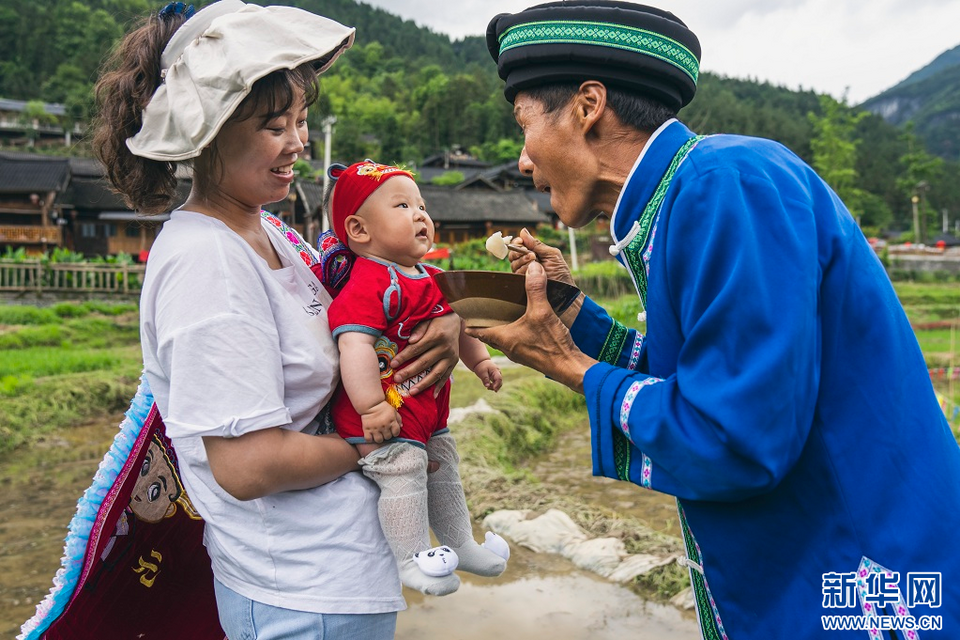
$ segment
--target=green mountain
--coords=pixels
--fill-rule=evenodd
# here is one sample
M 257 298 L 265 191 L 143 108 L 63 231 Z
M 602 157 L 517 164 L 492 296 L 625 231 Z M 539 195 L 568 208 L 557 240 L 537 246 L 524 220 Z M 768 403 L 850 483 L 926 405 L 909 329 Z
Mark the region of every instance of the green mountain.
M 474 64 L 488 66 L 489 58 L 482 38 L 476 36 L 452 43 L 447 35 L 437 33 L 426 27 L 417 26 L 412 20 L 405 20 L 380 8 L 352 0 L 273 0 L 269 3 L 296 6 L 357 28 L 356 45 L 365 45 L 375 41 L 380 43 L 392 58 L 397 57 L 413 63 L 427 61 L 431 64 L 437 64 L 446 69 L 460 68 Z
M 461 148 L 490 163 L 515 162 L 523 143 L 482 36 L 454 40 L 385 11 L 355 0 L 270 0 L 297 6 L 358 28 L 356 44 L 322 78 L 320 100 L 309 114 L 311 130 L 319 132 L 324 117 L 336 116 L 333 158 L 345 162 L 367 157 L 413 164 L 448 149 Z M 697 133 L 734 133 L 777 139 L 814 166 L 825 161 L 814 154 L 815 139 L 828 112 L 857 122 L 851 138 L 829 140 L 855 148 L 850 189 L 860 194 L 848 202 L 864 225 L 875 228 L 910 228 L 911 198 L 917 185 L 925 184 L 921 206 L 925 219 L 938 220 L 942 210 L 960 212 L 960 74 L 960 47 L 948 52 L 895 87 L 864 104 L 874 114 L 858 119 L 858 107 L 833 108 L 836 102 L 810 91 L 795 91 L 761 82 L 702 73 L 696 99 L 679 114 Z M 0 98 L 66 104 L 65 124 L 88 121 L 92 110 L 92 87 L 113 44 L 142 16 L 159 8 L 162 0 L 0 0 Z M 67 153 L 89 154 L 88 142 L 81 138 Z M 925 155 L 929 149 L 949 160 L 931 164 Z M 905 133 L 900 124 L 914 121 L 914 134 Z M 918 134 L 926 140 L 926 150 L 915 139 Z
M 938 56 L 933 62 L 912 74 L 902 82 L 863 103 L 861 107 L 883 117 L 889 123 L 900 126 L 912 123 L 913 132 L 924 141 L 929 152 L 948 160 L 960 160 L 960 45 Z
M 924 80 L 948 68 L 956 65 L 960 65 L 960 44 L 958 46 L 943 53 L 926 66 L 918 70 L 913 73 L 896 86 L 904 86 L 919 81 Z

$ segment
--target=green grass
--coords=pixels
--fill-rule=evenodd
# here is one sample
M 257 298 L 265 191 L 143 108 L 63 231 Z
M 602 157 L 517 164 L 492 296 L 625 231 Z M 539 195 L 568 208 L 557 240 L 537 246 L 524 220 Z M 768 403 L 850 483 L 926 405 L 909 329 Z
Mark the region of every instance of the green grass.
M 504 367 L 502 373 L 504 382 L 501 391 L 497 393 L 487 390 L 476 376 L 462 367 L 458 367 L 454 374 L 454 381 L 451 388 L 451 407 L 466 407 L 482 399 L 492 403 L 510 392 L 518 383 L 530 379 L 544 379 L 543 375 L 531 369 L 523 367 Z
M 48 308 L 0 304 L 0 453 L 53 430 L 117 408 L 123 409 L 134 392 L 141 367 L 137 306 L 130 303 L 90 301 L 81 303 L 60 303 Z M 914 326 L 960 319 L 960 288 L 954 283 L 895 282 L 895 288 Z M 930 368 L 960 366 L 960 326 L 953 332 L 949 326 L 917 329 L 916 334 Z M 482 397 L 493 403 L 528 377 L 547 383 L 541 376 L 522 369 L 505 369 L 505 389 L 497 395 L 485 391 L 469 372 L 459 371 L 453 389 L 454 406 L 465 406 Z M 645 324 L 636 320 L 640 307 L 634 292 L 621 295 L 595 298 L 613 317 L 625 325 L 645 332 Z M 578 279 L 595 278 L 592 286 L 599 291 L 621 288 L 623 271 L 611 263 L 589 263 L 577 275 Z M 520 451 L 540 448 L 546 440 L 531 432 L 510 434 L 510 444 Z M 960 403 L 960 384 L 942 384 L 937 389 L 952 403 Z M 102 399 L 95 393 L 81 393 L 85 385 L 103 391 Z M 603 279 L 617 279 L 613 285 Z M 110 382 L 120 381 L 115 389 Z
M 141 368 L 137 306 L 127 303 L 86 302 L 82 303 L 63 303 L 47 308 L 0 306 L 0 455 L 59 429 L 68 428 L 98 416 L 126 409 L 135 391 Z
M 607 311 L 610 316 L 625 326 L 632 329 L 636 329 L 641 332 L 646 331 L 646 323 L 638 320 L 638 315 L 642 310 L 639 298 L 635 294 L 631 295 L 625 295 L 615 299 L 605 298 L 595 298 L 594 300 Z
M 0 377 L 29 375 L 37 377 L 59 376 L 75 373 L 110 369 L 119 364 L 122 358 L 114 350 L 86 349 L 69 349 L 53 347 L 34 347 L 25 349 L 0 351 Z
M 47 346 L 62 346 L 66 339 L 65 333 L 60 325 L 47 324 L 35 326 L 26 326 L 21 329 L 0 334 L 0 350 L 23 349 L 30 347 Z
M 16 448 L 34 441 L 48 434 L 73 427 L 97 417 L 119 412 L 127 409 L 136 389 L 141 367 L 137 349 L 135 358 L 128 358 L 108 370 L 63 375 L 44 379 L 18 378 L 11 395 L 0 395 L 0 456 Z M 7 389 L 12 378 L 0 378 L 0 389 Z
M 2 305 L 0 308 L 0 325 L 33 325 L 56 324 L 58 321 L 58 315 L 50 308 L 39 308 L 27 306 Z
M 902 304 L 909 306 L 917 304 L 938 303 L 945 303 L 960 307 L 960 287 L 955 283 L 923 283 L 898 281 L 892 284 Z
M 504 370 L 506 383 L 499 393 L 481 396 L 502 413 L 473 414 L 456 426 L 456 435 L 459 446 L 470 453 L 471 464 L 499 470 L 508 474 L 516 473 L 517 465 L 525 459 L 549 449 L 555 436 L 565 430 L 584 423 L 587 419 L 586 406 L 584 398 L 530 370 L 509 368 Z M 471 397 L 461 396 L 453 401 L 454 407 L 470 404 Z M 455 387 L 461 383 L 458 377 Z

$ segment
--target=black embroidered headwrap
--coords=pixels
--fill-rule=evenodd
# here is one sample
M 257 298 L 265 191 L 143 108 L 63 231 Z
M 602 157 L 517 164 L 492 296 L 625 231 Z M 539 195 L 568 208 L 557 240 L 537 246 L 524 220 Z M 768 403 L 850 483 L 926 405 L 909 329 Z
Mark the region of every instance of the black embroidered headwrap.
M 688 104 L 695 95 L 701 54 L 699 41 L 683 22 L 667 11 L 627 2 L 603 0 L 573 0 L 537 5 L 515 14 L 499 14 L 488 25 L 486 36 L 488 50 L 498 65 L 499 76 L 506 82 L 504 93 L 508 101 L 513 102 L 519 90 L 539 85 L 593 79 L 650 97 L 676 110 Z

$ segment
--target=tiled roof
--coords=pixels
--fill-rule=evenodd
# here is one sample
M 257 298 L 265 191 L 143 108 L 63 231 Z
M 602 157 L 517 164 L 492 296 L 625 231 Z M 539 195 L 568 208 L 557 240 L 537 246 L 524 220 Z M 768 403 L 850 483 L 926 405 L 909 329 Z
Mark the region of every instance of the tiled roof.
M 431 167 L 449 170 L 481 170 L 490 167 L 491 163 L 468 156 L 454 155 L 438 154 L 425 158 L 419 168 Z
M 304 210 L 312 213 L 322 204 L 323 192 L 323 187 L 322 183 L 317 183 L 311 180 L 297 180 L 296 185 L 297 191 L 304 200 Z
M 80 211 L 86 210 L 103 211 L 129 211 L 122 197 L 118 194 L 114 193 L 108 181 L 102 178 L 91 178 L 78 176 L 71 181 L 70 185 L 60 197 L 61 204 L 66 207 L 72 207 Z M 173 199 L 172 208 L 178 206 L 187 199 L 191 185 L 189 181 L 179 180 L 176 194 Z
M 550 221 L 549 217 L 538 210 L 533 202 L 520 189 L 501 192 L 490 190 L 463 190 L 425 185 L 421 185 L 421 191 L 431 217 L 436 221 L 449 223 L 460 222 L 518 222 L 534 224 Z
M 4 152 L 0 154 L 0 193 L 26 193 L 37 192 L 42 194 L 46 192 L 63 190 L 70 178 L 68 159 L 61 157 L 45 156 L 37 154 Z
M 104 169 L 102 164 L 97 160 L 93 158 L 71 157 L 69 159 L 70 170 L 74 177 L 82 176 L 87 177 L 98 178 L 104 176 Z
M 70 185 L 60 198 L 62 206 L 69 206 L 81 210 L 87 209 L 120 211 L 128 209 L 121 196 L 112 192 L 108 182 L 101 178 L 77 177 L 72 180 Z
M 552 207 L 549 193 L 542 193 L 533 188 L 524 189 L 527 197 L 536 204 L 539 210 L 547 214 L 554 214 L 555 212 Z

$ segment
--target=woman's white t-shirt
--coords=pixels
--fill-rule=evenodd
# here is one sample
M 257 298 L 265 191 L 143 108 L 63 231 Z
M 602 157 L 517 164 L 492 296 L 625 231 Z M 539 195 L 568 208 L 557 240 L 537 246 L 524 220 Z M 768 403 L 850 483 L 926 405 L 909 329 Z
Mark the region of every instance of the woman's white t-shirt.
M 263 222 L 284 267 L 275 271 L 238 235 L 217 219 L 191 211 L 174 211 L 151 249 L 141 299 L 141 333 L 145 374 L 178 457 L 181 479 L 188 495 L 205 522 L 204 540 L 216 578 L 229 588 L 256 601 L 275 606 L 320 613 L 380 613 L 404 609 L 397 569 L 377 519 L 378 487 L 357 471 L 315 489 L 283 492 L 250 501 L 237 501 L 219 486 L 211 473 L 201 436 L 235 437 L 260 429 L 278 427 L 316 434 L 318 413 L 332 395 L 339 378 L 337 350 L 326 323 L 329 296 L 289 242 Z

